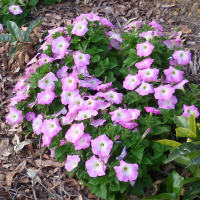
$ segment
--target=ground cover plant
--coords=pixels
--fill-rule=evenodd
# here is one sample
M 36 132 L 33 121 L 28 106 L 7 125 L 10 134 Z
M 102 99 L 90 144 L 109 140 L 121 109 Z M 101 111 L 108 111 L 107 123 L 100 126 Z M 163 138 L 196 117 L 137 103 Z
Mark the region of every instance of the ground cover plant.
M 142 197 L 148 193 L 153 181 L 163 176 L 162 169 L 168 155 L 170 147 L 157 140 L 176 138 L 175 131 L 174 117 L 181 115 L 188 117 L 193 113 L 196 118 L 200 115 L 198 110 L 200 93 L 197 86 L 189 83 L 184 77 L 184 66 L 190 62 L 191 56 L 190 52 L 181 49 L 181 40 L 175 32 L 168 39 L 164 36 L 163 29 L 155 20 L 146 25 L 139 21 L 134 22 L 125 27 L 126 32 L 121 34 L 115 32 L 114 25 L 106 19 L 92 14 L 83 14 L 76 18 L 72 26 L 64 27 L 59 27 L 48 32 L 38 54 L 28 64 L 25 75 L 18 81 L 14 89 L 15 96 L 11 100 L 9 113 L 6 120 L 14 126 L 22 123 L 25 134 L 42 135 L 42 146 L 48 146 L 53 156 L 61 162 L 65 161 L 65 167 L 71 177 L 73 173 L 82 183 L 90 188 L 91 192 L 104 199 L 125 199 L 126 194 L 132 194 Z M 173 183 L 182 179 L 177 172 L 173 172 L 166 180 Z M 169 193 L 167 199 L 177 199 L 181 190 L 175 191 L 164 190 Z

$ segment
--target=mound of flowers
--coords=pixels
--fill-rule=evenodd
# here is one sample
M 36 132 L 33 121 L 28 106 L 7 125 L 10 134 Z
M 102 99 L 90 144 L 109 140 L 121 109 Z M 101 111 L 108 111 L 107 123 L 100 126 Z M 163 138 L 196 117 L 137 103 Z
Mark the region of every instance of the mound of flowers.
M 166 157 L 169 147 L 153 142 L 157 139 L 169 138 L 174 137 L 174 116 L 179 115 L 188 116 L 192 113 L 199 115 L 198 106 L 200 105 L 197 94 L 198 87 L 196 85 L 188 84 L 188 80 L 184 79 L 184 65 L 189 64 L 191 57 L 190 52 L 181 49 L 181 40 L 175 32 L 168 39 L 164 36 L 163 29 L 155 20 L 146 25 L 139 21 L 133 22 L 125 27 L 126 32 L 121 34 L 115 32 L 113 24 L 106 19 L 91 13 L 81 15 L 75 19 L 72 26 L 58 28 L 49 30 L 44 42 L 40 48 L 40 52 L 29 63 L 24 76 L 19 79 L 13 91 L 15 95 L 11 100 L 9 113 L 6 120 L 13 126 L 23 124 L 25 134 L 42 135 L 42 146 L 47 146 L 55 158 L 61 162 L 65 161 L 65 167 L 70 175 L 75 174 L 82 183 L 89 187 L 92 192 L 104 199 L 124 199 L 128 193 L 143 196 L 147 189 L 151 187 L 153 180 L 160 174 L 161 168 Z

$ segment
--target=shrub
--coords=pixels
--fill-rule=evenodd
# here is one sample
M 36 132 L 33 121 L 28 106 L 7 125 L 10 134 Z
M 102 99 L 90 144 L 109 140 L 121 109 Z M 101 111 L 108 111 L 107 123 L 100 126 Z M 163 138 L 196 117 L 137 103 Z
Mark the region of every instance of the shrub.
M 40 49 L 42 53 L 36 55 L 29 63 L 25 74 L 17 83 L 13 92 L 17 95 L 11 99 L 9 115 L 6 120 L 13 125 L 22 124 L 26 134 L 42 135 L 42 146 L 48 146 L 57 160 L 66 162 L 65 167 L 70 176 L 75 173 L 77 177 L 84 185 L 89 186 L 91 192 L 104 199 L 124 199 L 127 194 L 134 194 L 142 197 L 154 180 L 162 175 L 162 169 L 169 147 L 153 141 L 157 140 L 174 137 L 174 116 L 196 112 L 197 117 L 200 93 L 197 86 L 190 84 L 185 91 L 183 86 L 188 82 L 184 77 L 182 65 L 189 64 L 191 56 L 189 52 L 181 50 L 181 40 L 174 35 L 169 41 L 164 36 L 162 28 L 157 22 L 153 21 L 148 25 L 144 25 L 140 22 L 134 22 L 125 28 L 128 32 L 121 34 L 113 32 L 114 26 L 107 20 L 94 14 L 83 14 L 75 19 L 72 26 L 64 27 L 59 27 L 53 30 L 49 30 L 44 42 Z M 190 107 L 183 108 L 184 104 Z

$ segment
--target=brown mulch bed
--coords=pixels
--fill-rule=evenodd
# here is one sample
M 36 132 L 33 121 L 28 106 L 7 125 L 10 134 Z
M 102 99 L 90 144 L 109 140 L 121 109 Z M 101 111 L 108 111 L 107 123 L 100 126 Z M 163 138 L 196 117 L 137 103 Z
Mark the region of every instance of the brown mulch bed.
M 11 129 L 5 122 L 5 117 L 8 111 L 9 100 L 12 95 L 12 89 L 19 76 L 23 73 L 27 63 L 31 56 L 26 49 L 19 52 L 14 59 L 10 60 L 8 56 L 9 44 L 4 44 L 0 43 L 0 112 L 0 200 L 8 200 L 12 199 L 21 200 L 32 199 L 36 200 L 55 199 L 71 200 L 94 199 L 98 199 L 79 183 L 74 177 L 68 178 L 66 170 L 64 168 L 64 163 L 58 163 L 51 157 L 49 151 L 45 148 L 41 148 L 40 144 L 41 140 L 36 138 L 24 136 L 20 127 L 17 129 Z M 43 23 L 41 27 L 35 31 L 33 37 L 36 43 L 39 41 L 42 33 L 49 29 L 70 24 L 73 18 L 82 13 L 94 12 L 101 16 L 105 16 L 117 26 L 119 31 L 122 30 L 124 25 L 132 21 L 141 19 L 148 22 L 154 19 L 164 26 L 167 34 L 174 30 L 178 30 L 183 40 L 184 47 L 192 52 L 193 56 L 193 60 L 187 70 L 188 78 L 193 81 L 199 83 L 200 73 L 200 4 L 199 0 L 147 0 L 83 0 L 78 0 L 74 1 L 64 1 L 63 3 L 49 6 L 40 5 L 37 12 L 33 14 L 33 19 L 39 17 L 43 18 Z M 132 197 L 133 200 L 138 198 Z M 25 139 L 26 143 L 22 143 Z

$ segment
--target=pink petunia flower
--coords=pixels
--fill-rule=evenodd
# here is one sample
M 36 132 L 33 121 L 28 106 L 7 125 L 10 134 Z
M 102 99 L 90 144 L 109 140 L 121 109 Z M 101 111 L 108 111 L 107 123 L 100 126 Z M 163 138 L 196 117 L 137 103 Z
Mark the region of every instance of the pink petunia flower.
M 138 126 L 138 124 L 134 122 L 129 122 L 119 121 L 118 123 L 125 128 L 129 129 L 129 130 L 133 129 Z
M 157 115 L 161 114 L 160 110 L 157 109 L 153 107 L 144 107 L 146 112 L 149 113 L 151 113 Z
M 112 140 L 111 140 L 105 135 L 101 135 L 96 138 L 92 140 L 91 141 L 92 152 L 96 155 L 97 155 L 101 158 L 102 157 L 109 156 L 110 152 L 112 148 L 113 144 Z
M 104 165 L 102 161 L 95 156 L 93 156 L 88 160 L 86 161 L 85 165 L 88 173 L 90 177 L 94 177 L 101 176 L 105 175 L 106 166 Z
M 142 82 L 142 83 L 138 89 L 136 89 L 136 92 L 142 96 L 148 95 L 152 93 L 154 93 L 153 85 L 145 82 Z
M 195 107 L 195 105 L 188 106 L 184 104 L 183 107 L 183 111 L 184 109 L 182 116 L 189 117 L 190 117 L 191 114 L 195 114 L 195 118 L 197 118 L 199 116 L 199 112 L 198 108 Z
M 159 72 L 159 70 L 155 68 L 151 69 L 152 68 L 146 68 L 148 69 L 139 70 L 138 73 L 139 77 L 144 81 L 152 82 L 157 80 Z
M 139 34 L 139 36 L 144 38 L 148 41 L 154 37 L 154 32 L 152 31 L 146 31 L 148 32 L 143 32 Z
M 133 27 L 137 29 L 141 27 L 142 25 L 142 21 L 134 21 L 130 23 L 123 28 L 128 29 L 129 29 Z
M 114 122 L 118 122 L 122 121 L 123 122 L 127 122 L 131 121 L 132 117 L 131 113 L 127 110 L 126 109 L 118 108 L 118 109 L 114 111 L 109 113 L 111 116 L 112 121 Z
M 148 68 L 150 68 L 150 67 L 154 61 L 155 60 L 151 58 L 147 58 L 143 60 L 139 62 L 138 62 L 135 64 L 136 68 L 140 69 L 140 70 Z
M 119 33 L 115 33 L 111 31 L 110 31 L 107 33 L 108 37 L 109 35 L 111 39 L 115 39 L 117 41 L 121 43 L 123 42 L 123 39 L 122 39 L 120 34 Z
M 84 133 L 84 124 L 82 123 L 78 123 L 80 124 L 73 124 L 68 130 L 65 135 L 66 140 L 72 143 L 74 143 L 81 138 Z
M 67 40 L 67 39 L 62 36 L 61 36 L 57 38 L 52 41 L 52 52 L 55 54 L 57 54 L 63 58 L 65 54 L 66 53 L 68 48 L 70 44 Z
M 65 91 L 72 91 L 76 89 L 77 88 L 78 78 L 76 74 L 74 73 L 73 73 L 68 76 L 62 79 L 61 78 L 62 85 L 62 89 Z
M 94 88 L 95 90 L 100 91 L 104 90 L 109 89 L 112 84 L 112 82 L 108 83 L 107 83 L 99 85 Z
M 0 23 L 0 31 L 3 31 L 3 24 Z
M 177 84 L 172 88 L 176 89 L 180 89 L 183 90 L 184 89 L 184 85 L 190 81 L 187 80 L 183 80 L 179 83 Z
M 112 103 L 119 104 L 122 102 L 122 93 L 118 93 L 113 91 L 111 91 L 104 93 L 103 96 L 106 100 Z
M 179 65 L 185 65 L 190 63 L 191 57 L 191 53 L 189 51 L 177 50 L 176 50 L 173 55 L 172 55 L 175 60 L 176 60 Z
M 98 78 L 92 77 L 91 78 L 82 80 L 79 80 L 79 86 L 89 88 L 93 90 L 95 90 L 96 87 L 100 84 L 101 84 L 101 82 Z
M 97 105 L 96 109 L 98 110 L 100 110 L 98 109 L 103 110 L 107 108 L 110 107 L 110 103 L 106 102 L 103 100 L 99 99 L 98 101 L 97 99 Z
M 134 164 L 126 163 L 125 161 L 121 160 L 120 162 L 120 166 L 115 166 L 114 169 L 119 180 L 124 182 L 133 181 L 137 179 L 138 175 L 138 164 Z
M 12 5 L 10 6 L 9 7 L 9 11 L 14 15 L 18 15 L 22 13 L 23 13 L 23 11 L 19 5 Z
M 42 127 L 42 131 L 44 134 L 50 136 L 48 137 L 53 137 L 57 135 L 62 129 L 59 124 L 59 122 L 57 118 L 53 118 L 55 119 L 48 119 L 47 121 L 47 119 L 43 121 Z
M 70 111 L 71 110 L 72 110 L 76 108 L 78 108 L 78 110 L 81 109 L 84 102 L 84 99 L 79 95 L 75 96 L 75 99 L 74 100 L 69 102 L 69 113 Z
M 42 147 L 46 146 L 50 147 L 49 146 L 51 143 L 52 137 L 51 137 L 47 135 L 43 135 L 42 138 L 42 146 L 41 144 Z
M 86 66 L 90 64 L 90 55 L 89 54 L 85 54 L 78 51 L 76 51 L 73 55 L 75 65 L 79 67 Z
M 121 160 L 125 159 L 126 155 L 127 155 L 126 146 L 125 146 L 122 151 L 120 155 L 116 157 L 117 160 Z
M 28 112 L 25 116 L 26 120 L 29 121 L 33 121 L 35 118 L 36 117 L 34 112 Z
M 52 102 L 56 96 L 54 92 L 49 89 L 45 89 L 47 90 L 41 92 L 37 94 L 37 98 L 38 104 L 39 104 L 43 105 L 52 103 Z
M 79 95 L 79 90 L 76 90 L 76 89 L 72 91 L 63 91 L 61 94 L 61 100 L 62 104 L 66 105 L 73 101 L 75 98 L 76 97 Z
M 181 39 L 179 38 L 176 39 L 166 40 L 162 42 L 170 49 L 174 49 L 174 47 L 181 47 Z
M 91 118 L 93 116 L 99 115 L 97 114 L 99 113 L 95 110 L 91 110 L 87 109 L 88 110 L 80 110 L 78 113 L 77 118 L 76 116 L 75 120 L 80 121 Z
M 39 65 L 42 66 L 44 64 L 53 62 L 53 58 L 52 58 L 45 54 L 41 54 L 41 55 L 38 61 Z
M 139 44 L 136 45 L 137 53 L 138 56 L 141 57 L 145 57 L 149 56 L 152 52 L 154 48 L 154 46 L 150 43 L 147 41 L 146 42 Z
M 88 148 L 90 146 L 90 142 L 92 137 L 88 134 L 84 133 L 81 137 L 81 138 L 78 139 L 74 144 L 75 150 L 79 150 Z
M 49 73 L 45 75 L 42 79 L 38 81 L 38 87 L 42 89 L 51 88 L 49 89 L 54 89 L 55 85 L 54 82 L 57 81 L 58 81 L 58 80 L 54 73 L 53 72 L 49 72 Z
M 97 128 L 98 127 L 103 125 L 106 121 L 105 119 L 99 119 L 95 120 L 96 119 L 92 120 L 91 125 Z
M 131 120 L 135 120 L 140 116 L 140 112 L 142 112 L 138 109 L 128 109 L 128 110 L 130 113 L 132 117 Z
M 167 69 L 165 71 L 164 69 L 164 73 L 166 76 L 166 81 L 170 83 L 174 83 L 173 82 L 177 83 L 182 81 L 183 80 L 183 76 L 184 72 L 176 69 L 171 66 Z
M 129 74 L 129 76 L 128 74 L 123 82 L 123 87 L 128 90 L 134 90 L 137 86 L 141 84 L 141 80 L 139 76 L 137 75 L 133 75 Z
M 87 110 L 87 109 L 91 110 L 96 109 L 97 103 L 97 101 L 91 98 L 87 99 L 89 100 L 84 101 L 82 108 L 83 110 Z
M 160 85 L 159 87 L 155 88 L 154 89 L 155 95 L 154 93 L 155 99 L 161 99 L 166 100 L 170 99 L 175 91 L 175 89 L 168 84 L 169 85 Z
M 73 28 L 71 32 L 73 34 L 78 36 L 82 36 L 86 34 L 88 31 L 88 22 L 86 20 L 82 20 L 82 21 L 75 23 Z
M 39 114 L 32 122 L 32 127 L 35 134 L 38 135 L 41 133 L 42 129 L 43 118 L 42 114 Z
M 162 32 L 163 30 L 163 28 L 157 21 L 153 20 L 149 23 L 149 25 L 158 30 Z
M 69 172 L 71 171 L 78 166 L 79 161 L 80 163 L 80 159 L 79 155 L 68 155 L 67 158 L 65 165 L 65 169 Z
M 103 17 L 100 17 L 100 24 L 104 25 L 110 28 L 114 29 L 115 27 L 110 21 Z
M 168 109 L 175 109 L 175 105 L 177 102 L 177 98 L 174 96 L 171 97 L 171 98 L 167 100 L 159 99 L 158 102 L 159 108 Z
M 14 125 L 21 124 L 19 123 L 23 122 L 23 118 L 22 111 L 19 110 L 14 107 L 12 107 L 11 106 L 10 111 L 6 117 L 6 119 L 10 124 L 14 126 Z
M 68 72 L 68 66 L 64 66 L 56 72 L 57 77 L 61 79 L 66 77 L 68 75 L 67 70 Z

